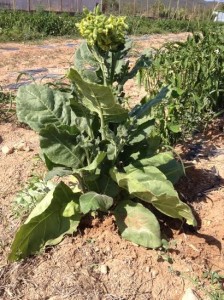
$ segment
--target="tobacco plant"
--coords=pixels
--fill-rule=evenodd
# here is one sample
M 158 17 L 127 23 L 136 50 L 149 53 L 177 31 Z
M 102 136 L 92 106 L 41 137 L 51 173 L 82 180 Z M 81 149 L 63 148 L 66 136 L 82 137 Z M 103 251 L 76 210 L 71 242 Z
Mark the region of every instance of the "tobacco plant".
M 55 176 L 70 176 L 70 180 L 77 183 L 76 187 L 67 185 L 62 181 L 46 195 L 44 199 L 38 204 L 18 231 L 13 242 L 9 259 L 16 260 L 24 258 L 30 254 L 34 254 L 44 247 L 59 243 L 65 234 L 71 234 L 76 231 L 80 221 L 86 214 L 97 211 L 108 212 L 114 214 L 116 222 L 122 237 L 145 247 L 156 248 L 161 246 L 160 226 L 158 220 L 148 207 L 152 206 L 164 214 L 181 220 L 185 219 L 188 224 L 195 226 L 196 222 L 190 208 L 185 203 L 181 202 L 173 185 L 183 173 L 182 165 L 175 160 L 171 152 L 159 152 L 160 137 L 154 126 L 155 121 L 150 114 L 151 108 L 159 103 L 164 97 L 166 93 L 166 87 L 156 97 L 145 104 L 136 105 L 132 110 L 127 110 L 123 87 L 126 81 L 135 76 L 138 70 L 149 65 L 150 61 L 146 55 L 142 55 L 133 68 L 129 67 L 129 62 L 126 57 L 130 48 L 130 41 L 125 39 L 125 31 L 119 33 L 114 30 L 113 37 L 117 42 L 116 48 L 112 47 L 106 50 L 98 41 L 97 31 L 93 43 L 83 42 L 76 53 L 74 67 L 69 70 L 67 75 L 72 87 L 68 89 L 55 89 L 45 85 L 33 84 L 19 88 L 17 99 L 17 114 L 20 121 L 26 123 L 40 135 L 40 144 L 42 156 L 49 171 L 45 180 L 49 180 Z M 93 13 L 87 12 L 85 22 L 102 14 L 96 9 Z M 116 33 L 124 36 L 124 39 L 117 39 Z M 114 16 L 111 20 L 118 21 Z

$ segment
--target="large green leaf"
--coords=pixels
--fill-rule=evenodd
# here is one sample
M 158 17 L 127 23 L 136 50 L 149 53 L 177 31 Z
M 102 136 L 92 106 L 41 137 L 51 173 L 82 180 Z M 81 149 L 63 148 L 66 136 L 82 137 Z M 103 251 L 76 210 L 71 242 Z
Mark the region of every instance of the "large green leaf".
M 51 162 L 68 167 L 77 168 L 82 167 L 85 158 L 85 154 L 76 139 L 77 136 L 69 133 L 67 130 L 61 129 L 53 125 L 49 125 L 40 131 L 40 145 L 43 152 Z
M 62 182 L 55 187 L 54 191 L 50 191 L 47 195 L 35 208 L 31 213 L 24 225 L 21 226 L 16 235 L 11 248 L 11 252 L 9 255 L 9 260 L 12 261 L 18 260 L 26 257 L 29 255 L 34 254 L 47 245 L 54 245 L 60 242 L 65 234 L 71 234 L 77 229 L 81 216 L 78 202 L 80 193 L 74 194 L 68 186 L 67 186 Z
M 103 115 L 105 122 L 113 122 L 118 123 L 126 120 L 128 114 L 127 110 L 117 103 L 112 91 L 110 87 L 99 85 L 93 83 L 89 83 L 83 80 L 77 71 L 71 68 L 68 74 L 68 78 L 77 86 L 84 97 L 83 100 L 83 104 L 91 111 L 95 112 L 99 115 Z
M 157 168 L 153 166 L 146 166 L 148 167 L 134 168 L 130 169 L 129 173 L 123 173 L 119 172 L 115 169 L 112 169 L 110 173 L 113 179 L 117 182 L 119 186 L 126 189 L 130 194 L 135 196 L 142 200 L 150 203 L 160 211 L 165 214 L 171 217 L 180 219 L 185 218 L 188 224 L 191 225 L 196 226 L 196 221 L 189 206 L 181 201 L 171 182 L 167 180 L 165 175 Z
M 91 191 L 92 192 L 88 192 L 80 196 L 80 210 L 85 214 L 91 211 L 94 211 L 99 210 L 105 212 L 107 212 L 109 208 L 113 205 L 113 198 L 110 197 L 106 195 L 102 195 Z
M 34 130 L 38 132 L 42 129 L 49 124 L 55 124 L 55 126 L 66 125 L 74 125 L 75 115 L 67 103 L 70 97 L 70 94 L 51 89 L 48 86 L 44 85 L 31 84 L 31 85 L 20 87 L 17 95 L 16 100 L 17 114 L 19 121 L 23 122 L 27 124 Z
M 142 204 L 134 202 L 130 200 L 126 200 L 120 202 L 115 209 L 114 213 L 118 227 L 122 237 L 130 241 L 142 246 L 149 248 L 157 248 L 161 246 L 160 229 L 159 223 L 154 215 L 146 208 Z
M 176 160 L 173 156 L 172 152 L 163 152 L 148 158 L 143 159 L 135 161 L 133 161 L 130 165 L 125 168 L 125 171 L 128 172 L 133 168 L 139 168 L 143 167 L 152 166 L 157 167 L 166 177 L 166 178 L 174 184 L 184 175 L 184 170 L 182 164 Z
M 100 74 L 102 78 L 102 76 L 99 63 L 95 58 L 91 51 L 90 50 L 85 40 L 79 47 L 77 50 L 75 54 L 74 61 L 74 66 L 75 68 L 85 80 L 96 83 L 102 83 L 102 79 L 100 79 Z

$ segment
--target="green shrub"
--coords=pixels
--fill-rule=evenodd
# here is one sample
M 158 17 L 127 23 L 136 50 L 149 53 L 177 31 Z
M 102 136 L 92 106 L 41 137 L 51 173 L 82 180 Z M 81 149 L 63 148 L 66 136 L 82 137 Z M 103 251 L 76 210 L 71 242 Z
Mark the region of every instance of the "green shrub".
M 49 36 L 67 36 L 71 35 L 74 36 L 79 35 L 75 23 L 80 21 L 82 14 L 77 14 L 74 16 L 65 13 L 61 14 L 56 14 L 56 13 L 40 11 L 34 12 L 8 11 L 4 11 L 0 10 L 0 26 L 1 30 L 0 35 L 0 40 L 4 41 L 9 40 L 26 40 L 37 39 Z
M 83 18 L 83 14 L 70 15 L 66 13 L 59 14 L 51 12 L 40 11 L 34 12 L 8 11 L 0 10 L 0 41 L 16 40 L 14 41 L 39 39 L 44 37 L 53 36 L 66 36 L 79 37 L 80 35 L 75 25 L 78 22 Z M 136 35 L 157 33 L 178 32 L 182 32 L 199 30 L 208 24 L 213 27 L 217 26 L 217 24 L 206 21 L 193 21 L 170 19 L 160 19 L 154 20 L 146 17 L 134 16 L 129 16 L 127 19 L 127 23 L 129 27 L 128 34 L 132 34 Z

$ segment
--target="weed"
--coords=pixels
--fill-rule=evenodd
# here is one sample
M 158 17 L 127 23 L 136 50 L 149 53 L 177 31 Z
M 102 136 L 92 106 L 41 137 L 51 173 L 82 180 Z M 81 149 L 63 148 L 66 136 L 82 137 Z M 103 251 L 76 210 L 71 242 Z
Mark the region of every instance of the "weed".
M 0 90 L 0 122 L 5 122 L 11 119 L 15 114 L 15 109 L 13 105 L 14 104 L 15 96 L 10 92 L 5 92 L 2 90 Z

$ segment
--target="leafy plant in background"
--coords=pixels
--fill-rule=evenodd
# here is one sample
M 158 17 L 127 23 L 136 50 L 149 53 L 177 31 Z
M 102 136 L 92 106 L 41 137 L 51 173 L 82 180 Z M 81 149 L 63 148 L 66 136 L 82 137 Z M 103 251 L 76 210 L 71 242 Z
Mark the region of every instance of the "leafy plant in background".
M 32 176 L 22 191 L 18 192 L 14 200 L 14 212 L 16 216 L 21 217 L 27 216 L 28 213 L 44 198 L 49 191 L 55 187 L 54 183 L 50 181 L 46 182 L 41 179 L 37 176 Z
M 71 83 L 71 89 L 65 90 L 52 89 L 45 85 L 32 84 L 19 89 L 17 97 L 17 113 L 19 120 L 26 123 L 40 135 L 40 145 L 43 158 L 49 170 L 46 179 L 48 180 L 55 176 L 69 175 L 79 185 L 74 188 L 61 182 L 47 194 L 45 198 L 38 204 L 18 231 L 13 242 L 9 259 L 17 260 L 38 252 L 41 248 L 60 242 L 65 234 L 70 234 L 76 231 L 82 217 L 93 211 L 110 212 L 114 214 L 121 235 L 128 240 L 146 247 L 156 248 L 161 245 L 160 226 L 154 214 L 140 202 L 151 205 L 168 216 L 182 220 L 186 219 L 187 223 L 194 226 L 196 222 L 191 210 L 185 203 L 181 202 L 173 185 L 183 173 L 182 165 L 175 160 L 171 152 L 159 153 L 160 138 L 154 127 L 154 120 L 150 113 L 151 109 L 163 99 L 166 93 L 166 87 L 154 99 L 144 104 L 136 105 L 130 112 L 126 107 L 126 101 L 124 97 L 123 86 L 126 81 L 134 76 L 140 68 L 149 66 L 150 62 L 146 54 L 141 57 L 131 70 L 128 62 L 125 58 L 130 48 L 130 41 L 125 41 L 125 27 L 120 31 L 114 31 L 111 36 L 108 30 L 108 40 L 99 38 L 102 29 L 99 25 L 96 31 L 93 27 L 90 36 L 94 33 L 94 43 L 85 42 L 79 47 L 75 57 L 75 68 L 70 69 L 67 76 Z M 102 16 L 97 8 L 93 13 L 87 12 L 85 21 L 88 29 L 93 17 Z M 112 17 L 109 29 L 121 19 Z M 107 48 L 111 43 L 110 38 L 117 42 L 111 47 Z M 79 25 L 81 30 L 84 22 Z
M 224 108 L 224 53 L 223 26 L 213 31 L 206 29 L 200 33 L 195 33 L 191 36 L 189 36 L 186 42 L 177 42 L 168 44 L 158 51 L 155 51 L 152 55 L 152 65 L 147 69 L 143 69 L 137 74 L 141 84 L 144 84 L 150 96 L 153 97 L 165 85 L 169 86 L 169 91 L 165 100 L 153 110 L 153 114 L 157 121 L 161 132 L 165 141 L 171 143 L 176 142 L 179 138 L 183 139 L 201 126 L 204 126 L 218 114 L 222 112 Z
M 70 15 L 67 13 L 58 14 L 53 12 L 39 11 L 33 12 L 31 13 L 23 11 L 14 11 L 0 10 L 0 41 L 22 41 L 40 39 L 50 36 L 70 36 L 75 37 L 80 36 L 78 29 L 73 25 L 77 22 L 80 22 L 84 15 L 85 14 L 80 14 Z M 126 20 L 129 27 L 128 34 L 138 35 L 143 34 L 177 32 L 181 32 L 201 30 L 208 25 L 213 28 L 220 26 L 220 25 L 207 19 L 204 22 L 199 16 L 200 22 L 198 21 L 194 15 L 190 18 L 192 20 L 176 20 L 175 16 L 171 16 L 171 19 L 151 19 L 145 16 L 134 16 L 133 13 L 125 13 L 129 15 Z

